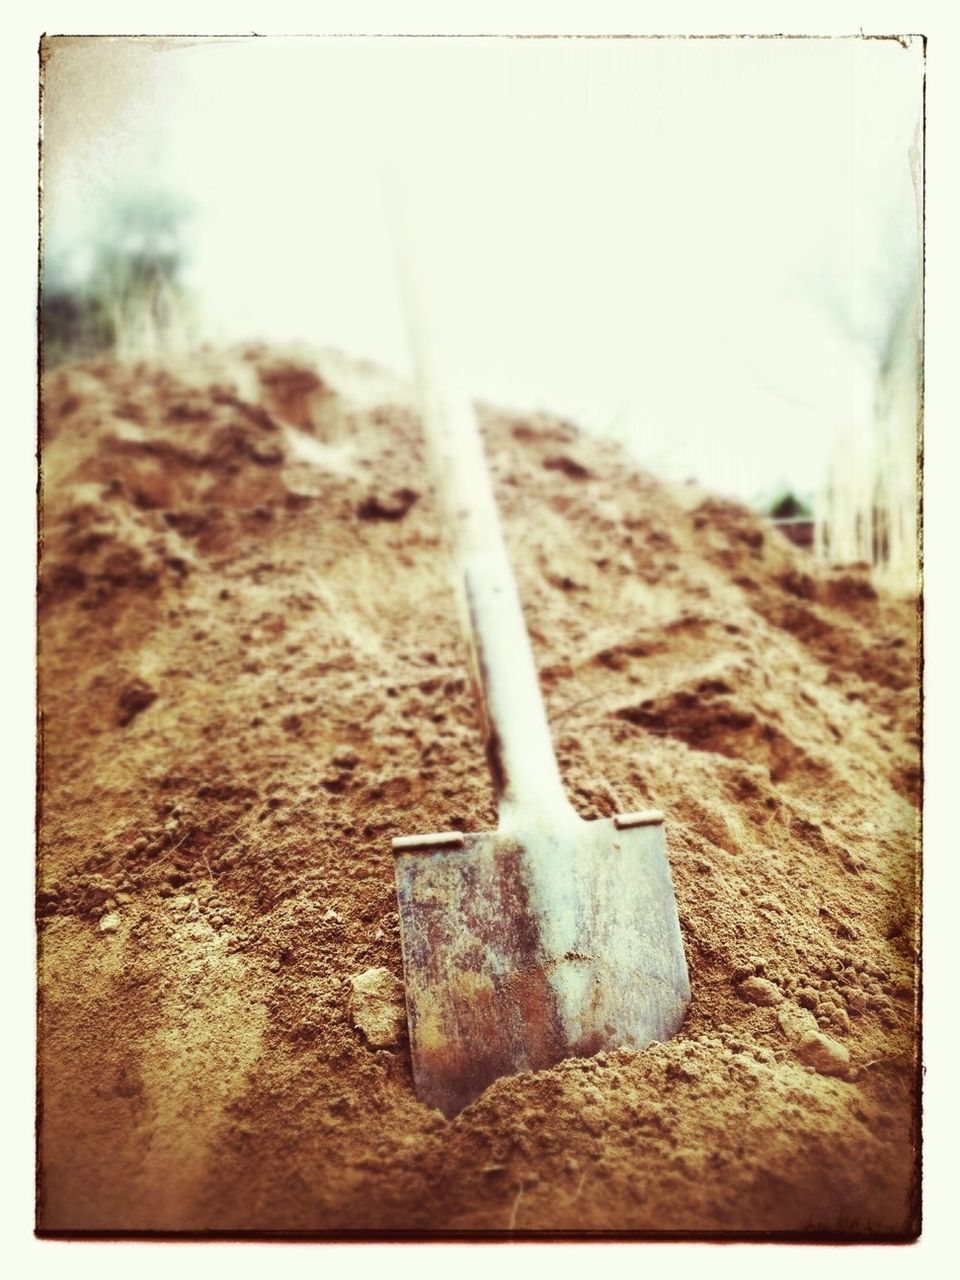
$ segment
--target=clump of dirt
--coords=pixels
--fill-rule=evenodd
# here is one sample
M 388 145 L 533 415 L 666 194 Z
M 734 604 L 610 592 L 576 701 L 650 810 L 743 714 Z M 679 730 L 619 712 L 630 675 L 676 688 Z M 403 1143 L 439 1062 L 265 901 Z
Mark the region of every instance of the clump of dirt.
M 668 489 L 565 422 L 481 409 L 483 429 L 567 789 L 583 817 L 662 808 L 694 998 L 676 1039 L 498 1081 L 451 1123 L 417 1101 L 395 1009 L 402 973 L 390 837 L 426 830 L 489 829 L 495 817 L 414 404 L 406 389 L 369 365 L 254 348 L 199 356 L 188 366 L 89 364 L 54 371 L 43 380 L 43 551 L 40 589 L 40 666 L 43 739 L 38 906 L 41 948 L 41 1228 L 46 1231 L 582 1232 L 915 1234 L 917 1227 L 917 604 L 879 591 L 863 569 L 823 570 L 750 512 L 686 486 Z M 375 972 L 377 1024 L 357 1011 Z

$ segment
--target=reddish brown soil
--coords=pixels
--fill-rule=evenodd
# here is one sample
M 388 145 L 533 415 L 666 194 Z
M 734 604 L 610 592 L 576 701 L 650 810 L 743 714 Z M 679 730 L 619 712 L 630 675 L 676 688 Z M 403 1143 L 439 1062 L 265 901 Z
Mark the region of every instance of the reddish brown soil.
M 484 411 L 483 426 L 567 789 L 584 817 L 662 807 L 694 995 L 688 1020 L 675 1040 L 499 1081 L 451 1123 L 416 1100 L 406 1046 L 372 1050 L 347 1015 L 351 976 L 376 966 L 402 977 L 390 839 L 399 833 L 489 827 L 495 819 L 417 425 L 409 394 L 376 371 L 327 355 L 314 363 L 257 349 L 173 369 L 92 364 L 51 372 L 43 386 L 44 533 L 40 613 L 43 758 L 39 877 L 42 1107 L 40 1221 L 43 1230 L 340 1232 L 916 1232 L 917 748 L 916 604 L 878 594 L 860 569 L 822 571 L 758 517 L 688 486 L 669 490 L 564 423 Z M 809 1049 L 816 1028 L 831 1042 Z

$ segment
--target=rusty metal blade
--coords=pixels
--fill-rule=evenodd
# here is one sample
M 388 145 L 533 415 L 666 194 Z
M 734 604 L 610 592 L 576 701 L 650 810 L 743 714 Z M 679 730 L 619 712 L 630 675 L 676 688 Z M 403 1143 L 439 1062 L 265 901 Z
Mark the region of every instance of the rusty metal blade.
M 548 1067 L 565 1058 L 671 1038 L 682 1022 L 691 994 L 661 821 L 634 818 L 562 822 L 554 829 L 462 835 L 454 833 L 395 841 L 395 869 L 399 903 L 409 1029 L 417 1095 L 450 1118 L 500 1076 Z

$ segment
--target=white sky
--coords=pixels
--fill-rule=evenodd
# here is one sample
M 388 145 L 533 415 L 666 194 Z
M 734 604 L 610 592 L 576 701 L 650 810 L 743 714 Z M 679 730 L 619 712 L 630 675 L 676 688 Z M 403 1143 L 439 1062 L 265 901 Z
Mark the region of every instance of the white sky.
M 692 474 L 710 488 L 750 498 L 785 481 L 809 491 L 818 481 L 829 439 L 845 422 L 871 414 L 873 345 L 883 334 L 892 296 L 916 262 L 919 220 L 908 160 L 921 112 L 922 48 L 877 40 L 315 40 L 279 39 L 186 42 L 173 48 L 99 39 L 57 49 L 47 71 L 45 230 L 50 245 L 88 236 L 104 199 L 133 180 L 165 181 L 193 202 L 191 278 L 220 334 L 331 344 L 406 372 L 409 364 L 378 171 L 381 150 L 400 160 L 406 194 L 436 281 L 438 310 L 463 377 L 474 392 L 519 408 L 542 406 L 570 415 L 595 431 L 617 431 L 644 461 L 677 478 Z

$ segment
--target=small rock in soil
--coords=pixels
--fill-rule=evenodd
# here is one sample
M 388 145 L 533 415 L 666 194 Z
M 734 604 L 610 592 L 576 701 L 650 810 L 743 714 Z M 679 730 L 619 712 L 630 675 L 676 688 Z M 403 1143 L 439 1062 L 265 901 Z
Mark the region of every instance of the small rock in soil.
M 800 1038 L 811 1032 L 816 1033 L 819 1028 L 813 1013 L 791 1001 L 786 1001 L 779 1007 L 777 1016 L 779 1024 L 784 1034 L 792 1038 Z
M 844 1075 L 850 1066 L 850 1056 L 848 1050 L 838 1042 L 820 1032 L 807 1032 L 797 1044 L 796 1053 L 801 1062 L 823 1075 Z
M 110 912 L 99 919 L 99 930 L 103 933 L 112 933 L 118 930 L 120 923 L 120 915 L 115 912 Z
M 757 1005 L 770 1006 L 783 1002 L 783 995 L 778 986 L 769 980 L 758 977 L 748 977 L 738 987 L 739 995 Z
M 378 967 L 350 977 L 351 990 L 349 1013 L 353 1026 L 361 1032 L 371 1048 L 386 1048 L 394 1046 L 400 1041 L 406 1024 L 403 985 L 387 968 Z

